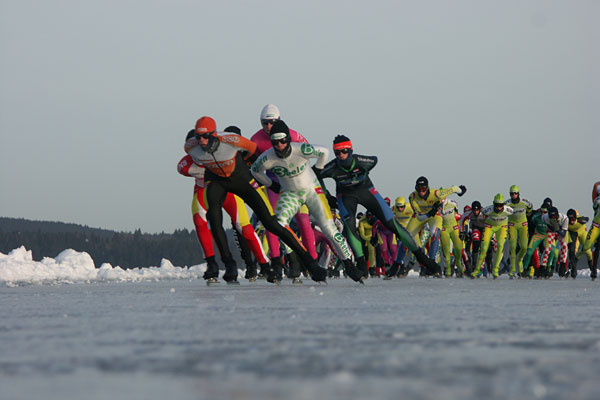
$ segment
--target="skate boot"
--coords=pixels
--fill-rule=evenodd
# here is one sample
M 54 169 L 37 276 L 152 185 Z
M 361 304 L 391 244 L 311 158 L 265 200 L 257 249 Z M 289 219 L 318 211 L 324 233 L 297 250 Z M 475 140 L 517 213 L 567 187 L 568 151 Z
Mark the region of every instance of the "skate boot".
M 219 268 L 214 256 L 206 258 L 207 264 L 207 268 L 203 275 L 203 279 L 216 281 L 218 282 Z
M 436 263 L 436 262 L 425 255 L 422 248 L 419 248 L 413 252 L 418 262 L 425 266 L 426 274 L 437 278 L 441 278 L 442 273 L 442 269 L 440 265 Z
M 288 277 L 292 279 L 294 279 L 299 278 L 300 274 L 300 268 L 301 270 L 300 264 L 301 264 L 300 260 L 298 256 L 295 252 L 293 252 L 288 255 L 289 262 L 289 266 Z
M 572 279 L 576 279 L 578 271 L 577 270 L 577 262 L 572 262 L 574 263 L 569 262 L 570 271 L 568 271 L 567 270 L 567 275 L 569 275 L 569 272 Z M 588 265 L 589 263 L 590 259 L 589 261 L 588 259 Z
M 270 268 L 270 264 L 268 263 L 264 263 L 266 264 L 260 264 L 260 268 L 257 277 L 257 279 L 265 279 L 267 275 Z
M 225 266 L 226 268 L 225 273 L 223 276 L 223 280 L 224 280 L 229 284 L 239 284 L 238 280 L 237 282 L 238 272 L 237 267 L 234 260 L 227 260 L 229 261 L 225 261 Z
M 459 267 L 457 268 L 456 269 L 455 277 L 460 279 L 464 277 L 464 272 L 462 268 Z
M 451 267 L 446 267 L 444 272 L 444 276 L 447 278 L 450 278 L 452 275 L 452 271 Z
M 376 276 L 376 271 L 375 267 L 369 267 L 368 272 L 369 270 L 369 276 L 372 278 Z
M 391 267 L 389 267 L 386 271 L 386 277 L 383 279 L 390 279 L 394 276 L 398 274 L 399 268 L 400 263 L 399 265 L 397 262 L 394 262 Z
M 568 278 L 567 270 L 566 272 L 566 267 L 565 263 L 561 263 L 563 262 L 559 263 L 558 272 L 559 278 L 561 278 L 565 277 L 566 274 Z
M 591 272 L 590 276 L 592 281 L 594 281 L 597 277 L 597 268 L 593 263 L 593 261 L 588 259 L 588 267 L 589 267 Z M 576 269 L 575 270 L 576 272 Z
M 347 275 L 353 280 L 356 282 L 363 283 L 363 275 L 354 264 L 351 259 L 345 259 L 347 260 L 343 260 L 344 267 Z
M 367 279 L 369 275 L 368 271 L 368 267 L 365 259 L 364 256 L 362 256 L 356 259 L 356 265 L 359 271 L 361 272 L 364 279 Z
M 472 267 L 472 263 L 470 259 L 466 261 L 464 266 L 465 268 L 464 274 L 468 277 L 471 277 L 473 271 Z
M 317 261 L 313 260 L 310 264 L 306 265 L 312 280 L 318 282 L 326 282 L 327 272 L 326 270 L 319 265 Z
M 266 280 L 271 283 L 279 283 L 283 278 L 282 273 L 283 267 L 281 257 L 275 257 L 271 259 L 271 265 L 267 272 Z
M 397 277 L 400 278 L 404 278 L 408 275 L 412 268 L 412 263 L 410 263 L 406 266 L 402 263 L 400 263 L 400 265 L 398 269 Z
M 256 281 L 257 274 L 257 270 L 256 263 L 253 263 L 246 266 L 245 276 L 244 276 L 248 281 L 252 282 Z
M 553 275 L 553 267 L 551 264 L 546 270 L 544 275 L 544 279 L 548 279 L 552 277 Z

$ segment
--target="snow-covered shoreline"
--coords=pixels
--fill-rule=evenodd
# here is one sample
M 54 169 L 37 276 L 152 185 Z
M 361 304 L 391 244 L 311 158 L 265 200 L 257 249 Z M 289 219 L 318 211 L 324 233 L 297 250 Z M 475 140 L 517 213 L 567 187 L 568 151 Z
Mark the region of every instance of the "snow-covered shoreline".
M 79 252 L 72 249 L 67 249 L 63 251 L 55 258 L 44 257 L 41 261 L 33 261 L 32 252 L 22 246 L 11 251 L 6 255 L 0 252 L 0 283 L 10 286 L 29 284 L 64 283 L 81 283 L 99 281 L 150 281 L 166 279 L 196 279 L 202 276 L 207 265 L 203 264 L 187 267 L 174 266 L 168 259 L 162 259 L 160 266 L 126 269 L 106 263 L 97 268 L 91 256 L 85 252 Z

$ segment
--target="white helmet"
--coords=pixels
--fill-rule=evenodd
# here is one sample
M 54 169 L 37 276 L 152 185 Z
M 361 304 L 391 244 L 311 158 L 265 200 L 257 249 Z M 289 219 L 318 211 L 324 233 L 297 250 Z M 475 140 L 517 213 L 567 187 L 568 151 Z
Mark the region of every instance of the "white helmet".
M 273 104 L 266 104 L 268 105 L 264 106 L 261 112 L 260 118 L 261 122 L 263 120 L 276 119 L 280 119 L 280 112 L 277 106 Z

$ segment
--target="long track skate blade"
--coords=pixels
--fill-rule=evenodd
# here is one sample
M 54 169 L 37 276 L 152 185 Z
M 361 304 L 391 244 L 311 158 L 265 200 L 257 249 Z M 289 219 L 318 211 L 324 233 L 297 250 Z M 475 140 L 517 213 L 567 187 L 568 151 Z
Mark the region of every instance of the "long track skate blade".
M 241 284 L 237 281 L 226 281 L 227 285 L 232 285 L 234 286 L 239 285 Z
M 207 286 L 210 286 L 219 284 L 221 282 L 218 279 L 214 278 L 209 278 L 211 279 L 207 279 L 206 282 Z

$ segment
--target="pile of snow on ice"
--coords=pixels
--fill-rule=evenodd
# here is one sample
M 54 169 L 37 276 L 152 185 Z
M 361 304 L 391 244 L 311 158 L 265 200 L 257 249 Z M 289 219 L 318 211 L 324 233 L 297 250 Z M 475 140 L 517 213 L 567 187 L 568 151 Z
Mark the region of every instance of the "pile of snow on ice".
M 0 252 L 0 282 L 9 285 L 55 283 L 68 283 L 102 281 L 153 281 L 163 279 L 182 279 L 191 278 L 195 279 L 200 278 L 206 268 L 205 264 L 189 267 L 176 267 L 168 260 L 162 259 L 160 267 L 125 269 L 105 263 L 97 270 L 91 256 L 85 252 L 78 252 L 72 249 L 63 250 L 55 259 L 46 257 L 41 261 L 33 261 L 32 252 L 22 246 L 11 251 L 6 255 Z

